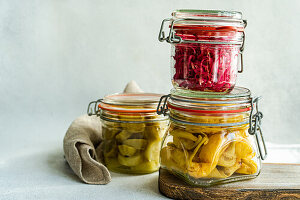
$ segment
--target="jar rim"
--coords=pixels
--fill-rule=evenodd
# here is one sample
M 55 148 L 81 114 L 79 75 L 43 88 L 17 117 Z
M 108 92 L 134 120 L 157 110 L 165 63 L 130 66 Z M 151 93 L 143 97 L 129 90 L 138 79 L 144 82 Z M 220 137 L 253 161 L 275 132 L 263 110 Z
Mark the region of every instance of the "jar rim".
M 245 125 L 249 124 L 249 121 L 247 119 L 239 122 L 225 123 L 204 123 L 192 122 L 184 120 L 177 119 L 171 116 L 169 117 L 170 121 L 171 121 L 178 124 L 186 124 L 195 126 L 199 126 L 216 127 L 227 127 L 238 126 Z
M 231 99 L 242 98 L 244 97 L 249 98 L 251 94 L 251 92 L 248 88 L 237 86 L 236 86 L 229 92 L 209 92 L 192 90 L 181 88 L 175 88 L 171 89 L 171 96 L 173 96 L 190 99 L 193 100 L 201 99 L 199 100 L 207 99 L 218 99 L 222 100 Z
M 130 113 L 147 113 L 156 112 L 156 108 L 162 94 L 150 93 L 115 93 L 117 94 L 108 95 L 103 98 L 98 106 L 101 109 L 115 112 Z
M 241 52 L 243 48 L 245 35 L 244 30 L 247 24 L 247 21 L 242 19 L 242 13 L 237 11 L 208 10 L 196 10 L 183 9 L 172 12 L 172 18 L 168 18 L 163 20 L 161 26 L 159 34 L 159 42 L 167 41 L 169 43 L 200 43 L 204 44 L 241 45 Z M 164 24 L 169 22 L 169 33 L 167 37 L 164 30 Z
M 245 35 L 244 30 L 247 24 L 247 21 L 242 19 L 242 13 L 237 11 L 208 10 L 190 10 L 177 10 L 172 13 L 172 18 L 170 21 L 170 33 L 174 32 L 176 36 L 169 37 L 168 41 L 172 43 L 193 43 L 216 44 L 243 45 Z
M 172 12 L 172 16 L 178 18 L 187 18 L 191 17 L 193 18 L 214 17 L 230 19 L 236 19 L 241 20 L 242 18 L 242 13 L 238 11 L 234 11 L 216 10 L 204 10 L 186 9 L 179 9 Z
M 169 104 L 167 104 L 169 108 L 174 109 L 178 111 L 181 111 L 193 113 L 210 114 L 224 114 L 235 113 L 246 112 L 251 110 L 251 107 L 249 106 L 247 106 L 243 108 L 238 108 L 234 110 L 233 109 L 231 110 L 215 110 L 199 109 L 192 109 L 180 107 L 174 106 L 173 105 L 168 103 Z
M 231 92 L 227 93 L 220 93 L 208 92 L 194 91 L 183 89 L 172 89 L 167 104 L 169 108 L 180 111 L 185 112 L 200 113 L 207 114 L 212 113 L 210 114 L 235 113 L 246 112 L 250 111 L 251 105 L 251 93 L 249 89 L 241 87 L 236 86 Z

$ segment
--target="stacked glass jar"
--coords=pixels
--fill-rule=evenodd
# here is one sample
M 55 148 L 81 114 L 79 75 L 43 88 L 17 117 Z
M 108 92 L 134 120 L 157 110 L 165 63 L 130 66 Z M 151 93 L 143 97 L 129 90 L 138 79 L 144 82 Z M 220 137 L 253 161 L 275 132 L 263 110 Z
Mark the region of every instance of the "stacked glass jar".
M 156 110 L 160 97 L 163 95 L 151 93 L 122 93 L 118 94 L 107 95 L 102 99 L 91 102 L 88 107 L 88 115 L 96 115 L 101 118 L 103 142 L 101 145 L 105 164 L 109 170 L 117 172 L 135 174 L 143 174 L 155 172 L 159 169 L 159 153 L 163 136 L 166 130 L 168 123 L 168 117 L 156 114 Z
M 235 86 L 237 73 L 243 71 L 242 55 L 244 47 L 246 21 L 242 19 L 242 13 L 229 11 L 207 10 L 178 10 L 172 13 L 172 18 L 163 20 L 159 35 L 159 41 L 166 41 L 172 45 L 171 66 L 172 83 L 174 87 L 169 95 L 163 96 L 157 109 L 158 114 L 169 115 L 170 123 L 164 138 L 160 154 L 160 163 L 162 167 L 190 184 L 201 186 L 207 186 L 258 177 L 261 167 L 261 161 L 267 154 L 261 130 L 262 113 L 258 109 L 258 98 L 252 97 L 249 89 Z M 166 22 L 169 26 L 168 36 L 164 31 Z

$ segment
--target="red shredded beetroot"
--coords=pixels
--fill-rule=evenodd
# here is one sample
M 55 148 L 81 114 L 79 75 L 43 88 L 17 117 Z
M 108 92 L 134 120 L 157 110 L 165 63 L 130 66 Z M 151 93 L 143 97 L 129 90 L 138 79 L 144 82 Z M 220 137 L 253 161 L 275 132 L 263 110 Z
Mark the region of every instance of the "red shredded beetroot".
M 198 43 L 185 43 L 181 44 L 175 44 L 175 53 L 173 57 L 175 62 L 174 66 L 175 70 L 173 78 L 173 82 L 178 86 L 184 88 L 195 90 L 204 91 L 225 92 L 232 90 L 235 84 L 237 73 L 237 67 L 239 48 L 235 46 L 225 45 L 202 44 Z

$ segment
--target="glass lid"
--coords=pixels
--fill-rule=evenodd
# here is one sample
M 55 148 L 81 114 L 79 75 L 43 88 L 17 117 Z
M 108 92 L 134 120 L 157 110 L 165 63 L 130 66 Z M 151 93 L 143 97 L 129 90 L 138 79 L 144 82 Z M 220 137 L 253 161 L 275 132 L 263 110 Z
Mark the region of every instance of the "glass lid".
M 219 18 L 228 19 L 242 20 L 242 13 L 237 11 L 232 11 L 214 10 L 202 10 L 184 9 L 181 9 L 174 11 L 172 14 L 173 17 L 180 18 Z
M 200 28 L 204 30 L 210 27 L 212 28 L 207 30 L 212 31 L 243 31 L 246 25 L 246 21 L 242 19 L 242 12 L 233 11 L 211 10 L 177 10 L 172 13 L 172 17 L 173 21 L 175 21 L 174 25 L 174 29 L 191 29 Z
M 109 95 L 104 97 L 102 102 L 107 104 L 118 105 L 137 105 L 154 104 L 158 103 L 160 98 L 162 95 L 163 94 L 147 93 L 119 93 L 117 94 Z

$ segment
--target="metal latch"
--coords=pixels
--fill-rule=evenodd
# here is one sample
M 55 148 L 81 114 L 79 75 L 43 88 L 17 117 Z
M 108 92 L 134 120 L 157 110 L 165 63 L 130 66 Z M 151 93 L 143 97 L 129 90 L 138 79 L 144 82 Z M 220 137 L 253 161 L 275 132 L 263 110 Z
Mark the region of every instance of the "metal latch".
M 256 141 L 260 155 L 262 160 L 266 160 L 265 159 L 267 155 L 267 150 L 263 136 L 261 126 L 261 121 L 263 117 L 263 113 L 258 110 L 258 101 L 260 98 L 261 97 L 256 97 L 251 99 L 251 110 L 249 120 L 249 127 L 248 131 L 250 135 L 255 135 Z M 254 114 L 254 105 L 255 103 L 255 107 L 256 113 Z

